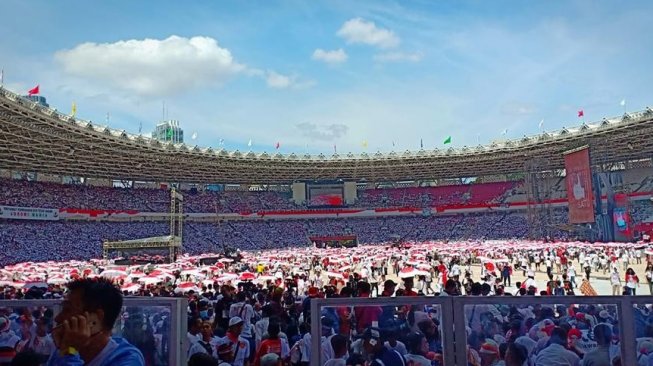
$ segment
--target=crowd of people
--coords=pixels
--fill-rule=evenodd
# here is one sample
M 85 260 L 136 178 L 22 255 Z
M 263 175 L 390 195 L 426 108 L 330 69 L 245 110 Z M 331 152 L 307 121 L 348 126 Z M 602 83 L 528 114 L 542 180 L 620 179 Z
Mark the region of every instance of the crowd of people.
M 79 184 L 65 184 L 9 179 L 0 179 L 0 205 L 25 207 L 112 210 L 134 210 L 144 212 L 168 212 L 170 203 L 168 189 L 102 187 Z M 434 187 L 420 187 L 359 190 L 358 200 L 355 206 L 365 208 L 396 207 L 432 207 L 438 205 L 496 203 L 514 189 L 521 182 L 500 182 Z M 202 213 L 243 213 L 301 209 L 306 207 L 293 204 L 290 191 L 219 191 L 191 189 L 182 191 L 185 197 L 184 206 L 187 212 Z
M 570 365 L 620 364 L 619 316 L 615 304 L 561 306 L 547 302 L 546 296 L 591 294 L 595 276 L 617 273 L 619 292 L 634 295 L 640 284 L 652 287 L 653 266 L 649 265 L 639 278 L 634 269 L 647 263 L 653 253 L 641 245 L 529 242 L 525 241 L 495 242 L 474 241 L 453 243 L 434 242 L 397 246 L 372 246 L 324 249 L 311 248 L 242 252 L 242 261 L 210 256 L 185 256 L 172 264 L 117 266 L 103 260 L 15 264 L 0 269 L 0 297 L 10 299 L 65 298 L 68 280 L 111 280 L 125 295 L 146 297 L 175 296 L 188 298 L 188 362 L 193 365 L 308 365 L 311 355 L 311 328 L 320 327 L 321 363 L 325 365 L 393 364 L 402 365 L 443 365 L 442 309 L 437 306 L 396 306 L 378 305 L 325 307 L 321 311 L 319 324 L 311 324 L 310 299 L 321 297 L 471 296 L 541 296 L 540 300 L 529 306 L 487 304 L 466 306 L 468 365 L 551 365 L 566 359 Z M 168 349 L 165 314 L 127 309 L 129 316 L 120 318 L 116 329 L 139 348 L 148 365 L 164 365 Z M 36 337 L 20 329 L 42 327 L 40 334 L 47 334 L 55 324 L 48 309 L 3 309 L 0 315 L 0 341 L 15 342 L 14 352 L 33 347 Z M 653 320 L 650 307 L 644 306 L 636 314 L 635 330 L 640 341 L 637 350 L 642 365 L 647 365 L 649 348 L 653 353 L 653 329 L 648 326 Z M 610 363 L 595 363 L 606 355 Z
M 462 240 L 472 238 L 491 239 L 524 238 L 528 233 L 528 221 L 523 212 L 489 212 L 484 213 L 450 216 L 429 216 L 415 215 L 398 217 L 333 219 L 251 220 L 228 221 L 213 223 L 185 221 L 183 243 L 185 252 L 195 255 L 219 250 L 224 244 L 246 250 L 272 249 L 292 246 L 303 247 L 312 244 L 309 238 L 315 236 L 356 235 L 360 244 L 388 243 L 399 237 L 406 241 L 422 242 L 432 240 Z M 25 261 L 38 261 L 98 258 L 102 253 L 102 240 L 126 240 L 169 235 L 169 224 L 165 221 L 138 221 L 130 222 L 61 220 L 57 221 L 0 220 L 0 241 L 7 250 L 0 258 L 0 265 Z M 554 236 L 564 240 L 569 238 L 569 233 L 554 229 Z M 561 214 L 556 216 L 562 223 L 565 217 L 565 210 L 560 210 Z

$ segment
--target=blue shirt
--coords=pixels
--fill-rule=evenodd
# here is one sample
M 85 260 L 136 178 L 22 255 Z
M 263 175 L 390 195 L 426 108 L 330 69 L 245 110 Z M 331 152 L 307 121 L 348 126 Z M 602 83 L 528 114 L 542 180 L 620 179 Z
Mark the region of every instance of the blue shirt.
M 144 359 L 141 352 L 127 341 L 120 337 L 113 337 L 99 354 L 92 360 L 88 363 L 84 362 L 79 355 L 72 355 L 60 356 L 58 349 L 51 355 L 46 366 L 80 366 L 84 365 L 101 366 L 144 366 Z

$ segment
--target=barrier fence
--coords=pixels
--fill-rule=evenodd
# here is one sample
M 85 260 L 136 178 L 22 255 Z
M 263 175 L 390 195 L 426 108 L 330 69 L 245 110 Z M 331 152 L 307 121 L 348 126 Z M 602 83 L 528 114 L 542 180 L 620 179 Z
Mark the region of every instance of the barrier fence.
M 468 347 L 477 348 L 478 344 L 468 345 L 470 330 L 481 330 L 483 334 L 501 334 L 505 335 L 505 327 L 509 322 L 509 315 L 519 313 L 525 320 L 537 313 L 546 312 L 556 317 L 563 317 L 565 322 L 569 320 L 578 326 L 582 335 L 576 342 L 578 349 L 589 351 L 597 347 L 592 330 L 594 325 L 604 322 L 610 324 L 613 336 L 610 346 L 610 357 L 621 357 L 621 365 L 638 365 L 638 357 L 642 357 L 639 345 L 646 341 L 653 341 L 653 296 L 593 296 L 589 297 L 571 296 L 529 297 L 445 297 L 351 298 L 317 299 L 311 300 L 311 365 L 323 365 L 325 361 L 323 354 L 321 320 L 323 316 L 330 316 L 347 313 L 344 309 L 351 309 L 360 316 L 366 312 L 393 311 L 395 320 L 408 309 L 412 309 L 414 316 L 419 313 L 421 319 L 430 318 L 436 322 L 442 350 L 442 365 L 450 366 L 457 365 L 462 366 L 467 365 Z M 351 338 L 354 346 L 366 324 L 357 324 L 359 331 L 352 329 Z M 570 308 L 587 311 L 595 316 L 587 316 L 579 311 L 581 315 L 570 313 Z M 379 324 L 380 328 L 384 329 L 384 324 Z M 411 327 L 404 322 L 402 326 Z M 583 320 L 576 323 L 580 316 Z
M 178 298 L 151 298 L 125 297 L 123 307 L 112 334 L 121 336 L 140 349 L 149 365 L 155 366 L 186 365 L 186 351 L 189 347 L 186 335 L 187 330 L 187 300 Z M 46 317 L 55 317 L 61 309 L 61 300 L 0 300 L 0 310 L 13 314 L 29 312 L 30 315 L 36 312 Z M 21 323 L 12 320 L 11 326 L 13 330 L 20 331 Z M 48 335 L 52 322 L 51 318 L 47 330 Z M 47 361 L 47 354 L 43 355 Z

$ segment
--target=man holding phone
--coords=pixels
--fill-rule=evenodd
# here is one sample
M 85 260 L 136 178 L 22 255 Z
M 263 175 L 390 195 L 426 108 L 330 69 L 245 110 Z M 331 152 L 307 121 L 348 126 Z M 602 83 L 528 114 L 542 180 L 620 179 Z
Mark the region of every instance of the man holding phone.
M 52 329 L 52 336 L 57 348 L 48 361 L 47 366 L 144 366 L 144 358 L 139 350 L 121 337 L 112 337 L 112 328 L 121 311 L 123 301 L 121 291 L 108 280 L 103 278 L 97 278 L 91 279 L 85 278 L 67 283 L 68 292 L 62 304 L 62 310 L 54 319 L 57 325 Z

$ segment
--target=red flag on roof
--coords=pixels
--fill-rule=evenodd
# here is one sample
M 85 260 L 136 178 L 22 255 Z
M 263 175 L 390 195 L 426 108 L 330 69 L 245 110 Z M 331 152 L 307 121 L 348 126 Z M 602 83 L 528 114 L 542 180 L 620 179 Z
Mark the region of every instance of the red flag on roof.
M 32 89 L 28 91 L 28 95 L 31 96 L 31 95 L 35 95 L 39 94 L 39 85 L 38 85 Z
M 579 118 L 584 116 L 584 112 L 582 109 L 578 111 L 578 116 Z

